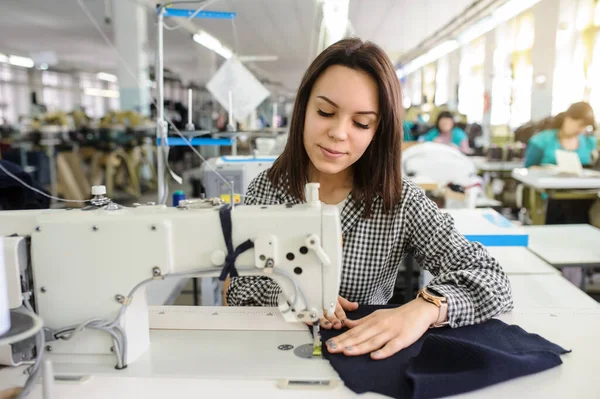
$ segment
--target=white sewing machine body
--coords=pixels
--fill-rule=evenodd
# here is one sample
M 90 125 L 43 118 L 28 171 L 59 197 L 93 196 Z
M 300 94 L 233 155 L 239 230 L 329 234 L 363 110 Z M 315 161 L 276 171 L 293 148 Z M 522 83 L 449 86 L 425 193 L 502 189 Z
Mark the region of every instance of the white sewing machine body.
M 218 206 L 204 209 L 184 208 L 168 208 L 164 206 L 142 206 L 135 208 L 80 210 L 20 211 L 0 213 L 0 237 L 14 234 L 31 237 L 30 252 L 36 312 L 43 319 L 45 327 L 53 330 L 76 325 L 94 318 L 113 320 L 125 302 L 131 301 L 120 320 L 127 337 L 126 363 L 131 364 L 146 351 L 150 342 L 148 308 L 143 286 L 129 299 L 128 294 L 139 283 L 150 278 L 161 279 L 178 274 L 219 275 L 227 253 Z M 336 302 L 340 284 L 342 255 L 340 222 L 337 208 L 314 202 L 293 206 L 238 206 L 231 212 L 233 248 L 250 238 L 254 243 L 254 247 L 239 255 L 235 263 L 240 275 L 265 275 L 276 279 L 294 312 L 280 305 L 287 321 L 311 321 L 323 316 L 323 309 L 332 310 Z M 87 329 L 68 341 L 58 340 L 51 342 L 52 354 L 79 355 L 109 355 L 113 346 L 111 336 L 101 331 Z M 26 259 L 8 264 L 9 285 Z M 298 285 L 301 295 L 296 297 L 294 284 Z
M 452 183 L 466 187 L 471 185 L 480 181 L 474 162 L 456 148 L 445 144 L 430 142 L 425 142 L 410 147 L 404 150 L 402 154 L 402 167 L 403 173 L 410 177 L 418 178 L 421 177 L 432 179 L 442 186 Z

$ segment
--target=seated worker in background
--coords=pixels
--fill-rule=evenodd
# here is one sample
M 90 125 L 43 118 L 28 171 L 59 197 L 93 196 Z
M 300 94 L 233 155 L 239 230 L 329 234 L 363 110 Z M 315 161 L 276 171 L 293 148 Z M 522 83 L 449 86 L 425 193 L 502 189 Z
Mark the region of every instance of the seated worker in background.
M 412 133 L 412 130 L 414 126 L 414 123 L 404 120 L 403 123 L 403 141 L 406 142 L 415 141 L 415 139 Z
M 470 149 L 468 141 L 468 137 L 465 131 L 455 126 L 454 118 L 452 113 L 448 111 L 443 111 L 438 116 L 435 128 L 432 129 L 421 138 L 420 141 L 431 141 L 445 144 L 454 145 L 460 149 L 463 153 L 469 153 Z
M 259 174 L 249 185 L 245 204 L 297 204 L 305 202 L 305 183 L 320 182 L 320 201 L 339 206 L 343 238 L 343 261 L 339 297 L 334 317 L 320 320 L 320 326 L 325 329 L 348 327 L 347 331 L 327 343 L 327 351 L 352 356 L 368 354 L 375 360 L 387 358 L 418 340 L 431 326 L 448 325 L 453 328 L 482 322 L 513 307 L 510 283 L 499 264 L 481 244 L 467 241 L 456 229 L 452 217 L 440 211 L 418 186 L 402 177 L 400 161 L 402 133 L 401 89 L 392 63 L 383 50 L 374 44 L 354 38 L 341 40 L 324 50 L 310 65 L 299 86 L 285 149 L 270 169 Z M 378 310 L 363 319 L 348 320 L 344 312 L 358 309 L 358 305 L 385 305 L 392 296 L 401 261 L 410 252 L 435 278 L 417 298 L 398 308 Z M 233 277 L 226 292 L 227 304 L 233 306 L 277 306 L 281 290 L 275 281 L 265 276 Z M 428 301 L 435 298 L 448 303 L 436 305 Z
M 553 129 L 545 130 L 534 135 L 528 142 L 525 160 L 525 167 L 535 166 L 549 164 L 556 165 L 556 150 L 562 150 L 576 152 L 579 156 L 582 165 L 587 166 L 591 165 L 592 161 L 592 153 L 596 148 L 596 137 L 584 134 L 591 125 L 593 129 L 595 121 L 593 110 L 589 104 L 584 102 L 579 102 L 574 104 L 565 112 L 556 116 L 554 120 Z

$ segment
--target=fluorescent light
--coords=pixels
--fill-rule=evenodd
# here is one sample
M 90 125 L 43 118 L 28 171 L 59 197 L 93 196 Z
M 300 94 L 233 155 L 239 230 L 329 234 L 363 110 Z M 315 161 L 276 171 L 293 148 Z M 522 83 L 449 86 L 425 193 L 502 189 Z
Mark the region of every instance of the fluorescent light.
M 348 27 L 349 0 L 324 0 L 322 7 L 324 24 L 328 35 L 328 41 L 327 45 L 335 43 L 345 37 Z
M 102 72 L 100 72 L 96 74 L 97 79 L 112 82 L 117 82 L 118 79 L 116 75 L 111 74 Z
M 458 42 L 462 45 L 469 43 L 487 33 L 493 30 L 497 25 L 496 21 L 491 17 L 489 16 L 482 19 L 469 27 L 459 34 L 457 38 Z
M 402 70 L 397 70 L 397 77 L 400 73 L 399 79 L 416 71 L 424 66 L 433 62 L 459 48 L 459 43 L 455 40 L 448 40 L 430 50 L 426 53 L 418 57 L 410 62 L 404 66 Z
M 43 63 L 39 65 L 39 69 L 42 70 L 48 70 L 49 68 L 48 64 L 44 63 Z
M 1 54 L 0 52 L 0 62 L 4 63 L 8 63 L 8 56 L 4 54 Z
M 276 61 L 280 58 L 276 55 L 249 55 L 245 56 L 238 56 L 239 61 L 244 62 L 261 62 Z
M 415 71 L 455 50 L 460 46 L 470 42 L 486 33 L 488 33 L 501 23 L 512 19 L 536 4 L 541 0 L 511 0 L 501 6 L 492 13 L 491 17 L 485 17 L 459 34 L 456 40 L 450 40 L 441 44 L 428 52 L 416 58 L 396 71 L 397 78 L 401 79 Z
M 11 65 L 18 66 L 28 68 L 32 68 L 35 64 L 33 60 L 29 58 L 19 56 L 11 55 L 8 57 L 8 61 Z
M 222 45 L 220 41 L 209 34 L 203 31 L 193 35 L 193 40 L 220 55 L 226 59 L 230 59 L 232 55 L 232 51 L 226 47 Z
M 540 0 L 511 0 L 501 6 L 493 12 L 492 16 L 494 20 L 498 23 L 504 22 L 509 20 L 520 14 L 526 10 L 537 4 Z
M 121 95 L 119 95 L 119 91 L 113 90 L 109 90 L 94 88 L 86 88 L 84 90 L 84 95 L 97 96 L 113 98 L 117 98 Z

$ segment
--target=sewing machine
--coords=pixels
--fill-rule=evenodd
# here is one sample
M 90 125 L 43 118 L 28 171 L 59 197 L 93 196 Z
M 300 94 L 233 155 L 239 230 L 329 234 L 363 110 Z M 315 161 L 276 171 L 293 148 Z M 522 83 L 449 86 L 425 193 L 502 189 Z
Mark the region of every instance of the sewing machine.
M 8 245 L 4 245 L 11 308 L 21 307 L 26 291 L 32 291 L 36 313 L 43 319 L 47 344 L 46 351 L 70 364 L 93 362 L 100 357 L 117 359 L 117 368 L 123 369 L 144 355 L 150 345 L 149 316 L 144 284 L 150 281 L 188 276 L 219 276 L 232 258 L 233 249 L 240 251 L 234 265 L 240 275 L 266 275 L 277 281 L 283 292 L 277 317 L 295 325 L 318 320 L 326 312 L 333 315 L 340 285 L 342 254 L 339 212 L 335 206 L 322 205 L 319 201 L 318 184 L 308 184 L 306 190 L 307 204 L 292 206 L 240 206 L 232 209 L 215 199 L 182 201 L 178 208 L 151 205 L 132 208 L 121 207 L 104 197 L 102 188 L 95 187 L 93 205 L 80 210 L 19 211 L 0 212 L 0 236 Z M 17 365 L 19 359 L 8 359 L 0 357 L 4 364 Z M 232 247 L 226 246 L 226 238 L 231 238 Z M 0 354 L 6 353 L 6 348 L 0 348 Z M 27 285 L 31 276 L 32 286 Z

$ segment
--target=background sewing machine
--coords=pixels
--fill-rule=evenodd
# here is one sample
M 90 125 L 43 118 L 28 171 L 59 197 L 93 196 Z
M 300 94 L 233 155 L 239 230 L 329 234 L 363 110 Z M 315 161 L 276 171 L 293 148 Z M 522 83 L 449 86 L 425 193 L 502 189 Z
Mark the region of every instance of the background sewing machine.
M 470 208 L 499 206 L 499 202 L 486 197 L 482 187 L 483 180 L 477 175 L 477 167 L 471 159 L 457 149 L 447 145 L 433 142 L 426 142 L 414 145 L 404 150 L 402 156 L 402 170 L 403 174 L 427 191 L 434 193 L 439 191 L 445 194 L 445 204 L 440 204 L 447 208 L 464 207 Z M 457 195 L 446 187 L 451 184 L 461 189 L 464 195 Z
M 54 363 L 56 372 L 71 375 L 115 373 L 115 362 L 126 376 L 143 375 L 156 355 L 174 356 L 185 363 L 214 367 L 214 351 L 203 352 L 217 340 L 237 351 L 260 345 L 270 348 L 289 364 L 288 375 L 291 379 L 329 380 L 336 375 L 325 362 L 321 364 L 312 359 L 314 343 L 303 322 L 319 320 L 325 310 L 333 313 L 339 289 L 342 257 L 339 213 L 335 206 L 320 205 L 317 184 L 308 184 L 307 189 L 307 204 L 295 206 L 243 206 L 228 210 L 212 200 L 185 201 L 177 208 L 154 206 L 123 208 L 98 195 L 94 207 L 78 210 L 0 212 L 0 233 L 4 246 L 11 308 L 19 308 L 31 291 L 35 311 L 44 321 L 46 343 L 44 349 Z M 149 332 L 150 322 L 143 283 L 170 278 L 219 275 L 231 259 L 232 252 L 249 239 L 254 244 L 236 258 L 235 265 L 241 275 L 264 275 L 274 278 L 282 288 L 285 300 L 280 302 L 279 309 L 223 308 L 201 311 L 188 308 L 151 314 L 155 328 L 173 330 L 206 329 L 206 335 L 195 350 L 184 355 L 177 348 L 178 335 L 186 332 L 170 332 L 166 343 L 150 347 L 150 342 L 161 341 L 164 331 Z M 31 358 L 31 352 L 22 353 L 23 346 L 0 347 L 2 364 L 17 365 Z M 225 245 L 228 237 L 234 247 Z

